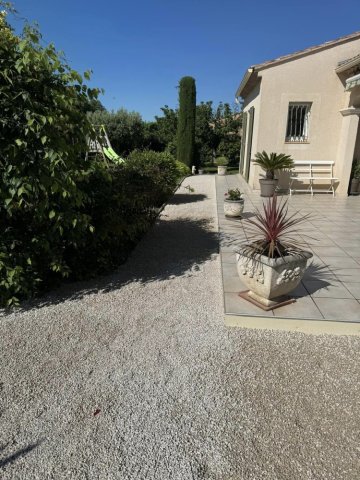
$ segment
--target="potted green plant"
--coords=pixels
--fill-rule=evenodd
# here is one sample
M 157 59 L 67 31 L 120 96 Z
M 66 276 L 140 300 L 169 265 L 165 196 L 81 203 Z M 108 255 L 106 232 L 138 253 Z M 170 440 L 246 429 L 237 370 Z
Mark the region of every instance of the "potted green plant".
M 238 188 L 234 189 L 230 189 L 225 193 L 224 206 L 224 210 L 225 216 L 232 217 L 240 217 L 244 209 L 244 199 L 242 198 L 242 194 Z
M 248 218 L 246 222 L 249 226 L 247 230 L 248 241 L 235 249 L 238 273 L 241 279 L 250 290 L 245 295 L 266 310 L 273 308 L 278 305 L 281 300 L 299 284 L 307 267 L 308 259 L 312 258 L 312 253 L 303 249 L 304 244 L 299 241 L 299 233 L 296 227 L 310 217 L 308 215 L 300 216 L 296 214 L 288 215 L 287 202 L 278 202 L 275 194 L 263 207 L 263 211 L 255 210 L 255 218 Z
M 223 156 L 221 156 L 216 158 L 215 163 L 217 165 L 218 169 L 218 175 L 226 175 L 227 171 L 228 160 L 227 157 Z
M 352 166 L 351 179 L 350 188 L 350 192 L 348 192 L 352 195 L 356 195 L 359 193 L 360 177 L 360 161 L 354 159 Z
M 278 179 L 274 177 L 276 172 L 284 170 L 293 168 L 294 164 L 293 160 L 290 155 L 287 155 L 282 153 L 278 154 L 273 152 L 269 154 L 266 151 L 255 153 L 255 160 L 253 160 L 253 164 L 260 166 L 266 173 L 265 178 L 259 180 L 261 192 L 261 196 L 266 197 L 271 197 L 274 195 L 276 188 L 278 184 Z

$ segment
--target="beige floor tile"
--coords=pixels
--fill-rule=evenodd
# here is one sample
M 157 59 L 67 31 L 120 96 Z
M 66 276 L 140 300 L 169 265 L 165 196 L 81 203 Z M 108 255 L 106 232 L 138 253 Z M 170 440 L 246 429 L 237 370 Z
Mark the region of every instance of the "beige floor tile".
M 347 283 L 354 283 L 360 282 L 360 266 L 359 264 L 359 268 L 353 268 L 349 269 L 345 268 L 334 268 L 333 270 L 334 274 L 339 281 Z
M 250 302 L 240 297 L 239 297 L 237 293 L 225 293 L 225 313 L 230 314 L 246 315 L 263 316 L 268 316 L 273 317 L 273 312 L 271 311 L 267 312 L 258 307 L 254 305 Z
M 353 299 L 341 299 L 319 298 L 313 299 L 323 315 L 325 319 L 331 320 L 360 322 L 360 304 L 357 300 Z
M 345 282 L 344 285 L 350 292 L 354 297 L 355 299 L 360 300 L 360 277 L 359 279 L 359 283 L 353 282 L 355 283 Z
M 222 268 L 223 278 L 228 277 L 233 277 L 238 275 L 237 268 L 235 262 L 233 263 L 224 263 L 222 264 Z
M 352 258 L 350 257 L 344 257 L 326 256 L 324 255 L 320 257 L 323 262 L 331 269 L 336 268 L 357 268 L 359 264 Z
M 283 306 L 278 308 L 273 311 L 275 317 L 312 319 L 324 319 L 320 311 L 310 296 L 305 297 L 297 298 L 295 303 Z
M 236 263 L 236 259 L 235 254 L 234 252 L 229 252 L 225 253 L 221 253 L 221 259 L 223 263 Z
M 246 285 L 242 282 L 238 275 L 234 276 L 224 276 L 223 279 L 223 283 L 224 291 L 230 293 L 238 293 L 247 289 Z
M 360 248 L 354 247 L 344 247 L 343 249 L 345 250 L 348 255 L 356 259 L 357 257 L 360 258 Z
M 304 280 L 304 285 L 306 289 L 313 298 L 338 298 L 343 299 L 350 298 L 354 298 L 350 292 L 344 286 L 341 282 L 331 282 L 323 281 L 319 280 L 311 281 Z
M 311 247 L 314 253 L 321 257 L 324 255 L 328 257 L 345 257 L 349 256 L 347 253 L 346 249 L 343 249 L 337 246 L 313 246 Z

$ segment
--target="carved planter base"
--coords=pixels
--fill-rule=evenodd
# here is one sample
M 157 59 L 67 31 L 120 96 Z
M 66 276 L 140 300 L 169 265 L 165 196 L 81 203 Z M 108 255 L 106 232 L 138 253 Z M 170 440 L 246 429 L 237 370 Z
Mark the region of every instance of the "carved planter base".
M 253 304 L 265 311 L 269 311 L 295 302 L 296 300 L 286 295 L 281 297 L 277 297 L 276 299 L 272 300 L 267 300 L 265 306 L 264 299 L 253 292 L 249 290 L 238 293 L 240 294 L 238 295 Z
M 300 282 L 305 272 L 307 266 L 307 262 L 312 256 L 311 252 L 304 251 L 297 254 L 274 259 L 261 255 L 255 259 L 248 256 L 241 247 L 235 250 L 237 263 L 237 269 L 241 280 L 249 289 L 248 295 L 266 307 L 271 307 L 271 301 L 279 302 L 279 297 L 283 297 L 295 289 Z

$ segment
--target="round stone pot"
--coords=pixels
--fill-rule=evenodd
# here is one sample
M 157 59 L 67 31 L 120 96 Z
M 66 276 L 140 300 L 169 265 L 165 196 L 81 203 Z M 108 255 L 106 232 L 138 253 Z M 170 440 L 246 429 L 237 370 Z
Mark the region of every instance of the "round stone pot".
M 203 173 L 203 169 L 199 169 L 198 171 L 199 175 L 202 175 Z
M 225 216 L 232 217 L 239 217 L 241 216 L 244 209 L 244 199 L 240 198 L 242 199 L 236 200 L 231 200 L 225 199 L 224 202 L 224 210 Z
M 218 166 L 218 175 L 226 175 L 227 171 L 227 166 Z
M 285 295 L 295 289 L 300 282 L 306 270 L 308 260 L 314 255 L 310 252 L 302 251 L 297 254 L 273 259 L 262 255 L 252 258 L 242 247 L 235 249 L 238 273 L 241 280 L 250 290 L 248 295 L 265 306 L 268 307 L 276 304 Z
M 274 195 L 276 188 L 278 184 L 278 179 L 261 179 L 259 180 L 260 184 L 261 196 L 264 197 L 271 197 Z

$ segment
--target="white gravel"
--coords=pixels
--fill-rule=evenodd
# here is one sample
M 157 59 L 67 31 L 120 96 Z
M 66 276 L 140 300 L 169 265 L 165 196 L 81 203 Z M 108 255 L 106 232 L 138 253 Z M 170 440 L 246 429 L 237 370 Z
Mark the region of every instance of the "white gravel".
M 214 176 L 197 176 L 184 181 L 196 189 L 191 195 L 182 186 L 153 229 L 139 245 L 127 263 L 114 275 L 95 281 L 67 286 L 19 312 L 0 317 L 1 382 L 0 387 L 0 479 L 71 479 L 178 480 L 197 479 L 226 480 L 297 480 L 302 479 L 351 480 L 360 478 L 359 447 L 359 424 L 360 340 L 355 337 L 306 336 L 302 334 L 225 328 L 223 324 L 222 291 L 218 251 Z

